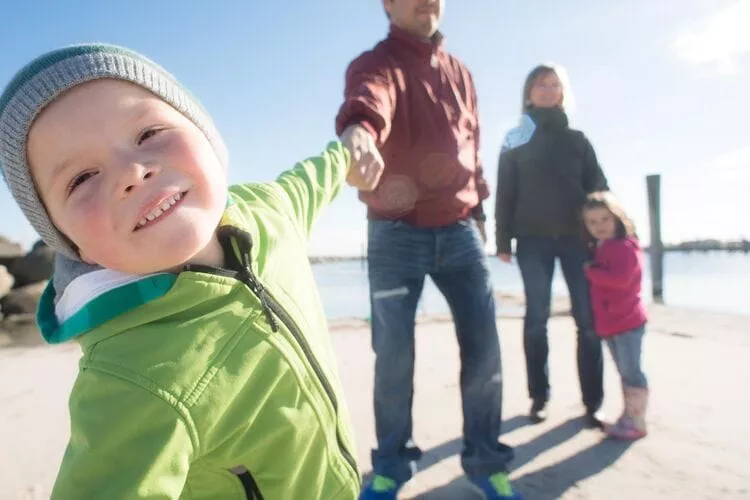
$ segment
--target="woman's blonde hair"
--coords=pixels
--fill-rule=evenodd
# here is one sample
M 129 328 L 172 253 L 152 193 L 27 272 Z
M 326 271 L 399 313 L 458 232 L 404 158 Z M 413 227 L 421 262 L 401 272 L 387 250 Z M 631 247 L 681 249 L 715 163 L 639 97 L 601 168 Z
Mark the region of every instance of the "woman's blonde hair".
M 622 206 L 611 192 L 607 191 L 594 192 L 589 194 L 582 208 L 581 214 L 582 218 L 586 211 L 599 208 L 603 208 L 612 213 L 616 220 L 616 238 L 622 238 L 637 237 L 636 229 L 633 221 L 627 214 Z M 584 241 L 588 246 L 597 242 L 586 228 L 582 219 L 582 230 Z
M 543 77 L 549 74 L 555 74 L 561 82 L 562 88 L 562 100 L 560 104 L 561 108 L 567 111 L 572 111 L 574 108 L 574 99 L 568 74 L 564 67 L 555 63 L 545 63 L 537 66 L 530 71 L 525 80 L 522 93 L 522 114 L 527 112 L 531 107 L 530 94 L 533 86 L 539 78 Z

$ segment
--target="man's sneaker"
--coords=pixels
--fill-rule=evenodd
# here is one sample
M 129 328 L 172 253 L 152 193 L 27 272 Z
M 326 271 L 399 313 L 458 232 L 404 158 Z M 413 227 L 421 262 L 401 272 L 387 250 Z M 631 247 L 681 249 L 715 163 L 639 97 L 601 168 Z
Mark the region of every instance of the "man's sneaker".
M 493 475 L 485 478 L 472 478 L 471 482 L 484 492 L 485 500 L 523 500 L 522 494 L 514 491 L 506 473 L 497 473 Z
M 375 475 L 369 483 L 365 487 L 359 497 L 359 500 L 396 500 L 400 486 L 393 479 L 379 475 Z

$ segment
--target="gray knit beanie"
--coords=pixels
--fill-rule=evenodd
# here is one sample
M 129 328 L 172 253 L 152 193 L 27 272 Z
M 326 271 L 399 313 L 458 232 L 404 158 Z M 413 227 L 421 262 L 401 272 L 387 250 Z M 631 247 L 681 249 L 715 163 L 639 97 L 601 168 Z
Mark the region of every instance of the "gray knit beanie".
M 221 163 L 226 166 L 227 158 L 225 147 L 209 116 L 194 97 L 171 75 L 157 64 L 137 53 L 121 47 L 102 44 L 83 44 L 51 51 L 35 59 L 16 74 L 0 97 L 0 165 L 4 177 L 16 201 L 29 221 L 42 238 L 52 249 L 74 259 L 78 259 L 77 253 L 67 238 L 59 232 L 52 222 L 37 192 L 29 168 L 26 151 L 28 133 L 34 120 L 45 107 L 65 91 L 77 85 L 93 80 L 107 78 L 123 80 L 139 85 L 158 96 L 192 121 L 205 135 L 217 154 Z

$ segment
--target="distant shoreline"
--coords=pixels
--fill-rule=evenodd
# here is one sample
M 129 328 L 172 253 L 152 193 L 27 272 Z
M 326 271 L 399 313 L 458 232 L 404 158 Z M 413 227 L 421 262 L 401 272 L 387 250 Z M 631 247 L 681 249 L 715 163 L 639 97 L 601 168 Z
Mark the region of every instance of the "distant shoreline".
M 666 245 L 664 247 L 664 252 L 675 253 L 689 253 L 698 252 L 702 253 L 715 252 L 738 253 L 750 254 L 750 241 L 727 242 L 716 242 L 719 244 L 712 244 L 708 242 L 690 242 Z M 322 264 L 366 260 L 366 256 L 359 255 L 357 256 L 309 256 L 309 259 L 312 264 Z M 644 247 L 645 252 L 650 251 L 650 247 Z

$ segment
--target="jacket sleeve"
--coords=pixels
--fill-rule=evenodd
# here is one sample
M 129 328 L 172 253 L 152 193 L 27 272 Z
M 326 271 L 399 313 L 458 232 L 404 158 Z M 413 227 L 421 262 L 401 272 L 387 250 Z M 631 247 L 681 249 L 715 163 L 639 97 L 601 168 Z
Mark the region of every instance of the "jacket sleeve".
M 489 197 L 489 186 L 484 175 L 483 164 L 480 148 L 481 144 L 480 123 L 478 108 L 478 100 L 476 90 L 472 76 L 468 69 L 464 69 L 467 76 L 467 92 L 469 99 L 470 108 L 474 116 L 475 126 L 474 132 L 475 162 L 475 183 L 478 195 L 479 201 L 478 205 L 472 210 L 472 215 L 476 218 L 480 218 L 484 216 L 484 210 L 482 201 Z
M 583 182 L 587 194 L 593 192 L 609 190 L 608 182 L 599 163 L 594 149 L 591 143 L 583 133 L 581 135 L 583 141 L 584 151 L 584 159 Z
M 496 241 L 497 253 L 511 253 L 512 227 L 517 198 L 517 169 L 511 150 L 503 146 L 499 159 L 496 198 L 495 203 Z
M 610 242 L 609 255 L 607 259 L 608 264 L 606 267 L 594 266 L 585 267 L 585 273 L 587 278 L 592 284 L 603 287 L 615 289 L 625 289 L 629 287 L 636 275 L 636 271 L 639 265 L 638 251 L 619 242 Z
M 178 499 L 183 491 L 192 457 L 195 449 L 192 428 L 176 408 L 157 393 L 115 376 L 93 369 L 84 369 L 76 381 L 70 399 L 71 436 L 52 493 L 52 500 L 103 499 Z
M 287 212 L 293 221 L 300 229 L 305 237 L 309 236 L 315 221 L 329 203 L 338 195 L 345 181 L 350 163 L 350 152 L 339 142 L 331 142 L 326 149 L 318 156 L 309 158 L 299 163 L 292 169 L 282 173 L 271 186 L 278 194 Z
M 396 103 L 396 89 L 391 70 L 387 62 L 376 53 L 371 51 L 363 54 L 353 61 L 347 69 L 345 78 L 344 101 L 336 117 L 336 132 L 339 136 L 347 126 L 354 124 L 361 124 L 374 136 L 379 147 L 384 143 L 390 134 Z

